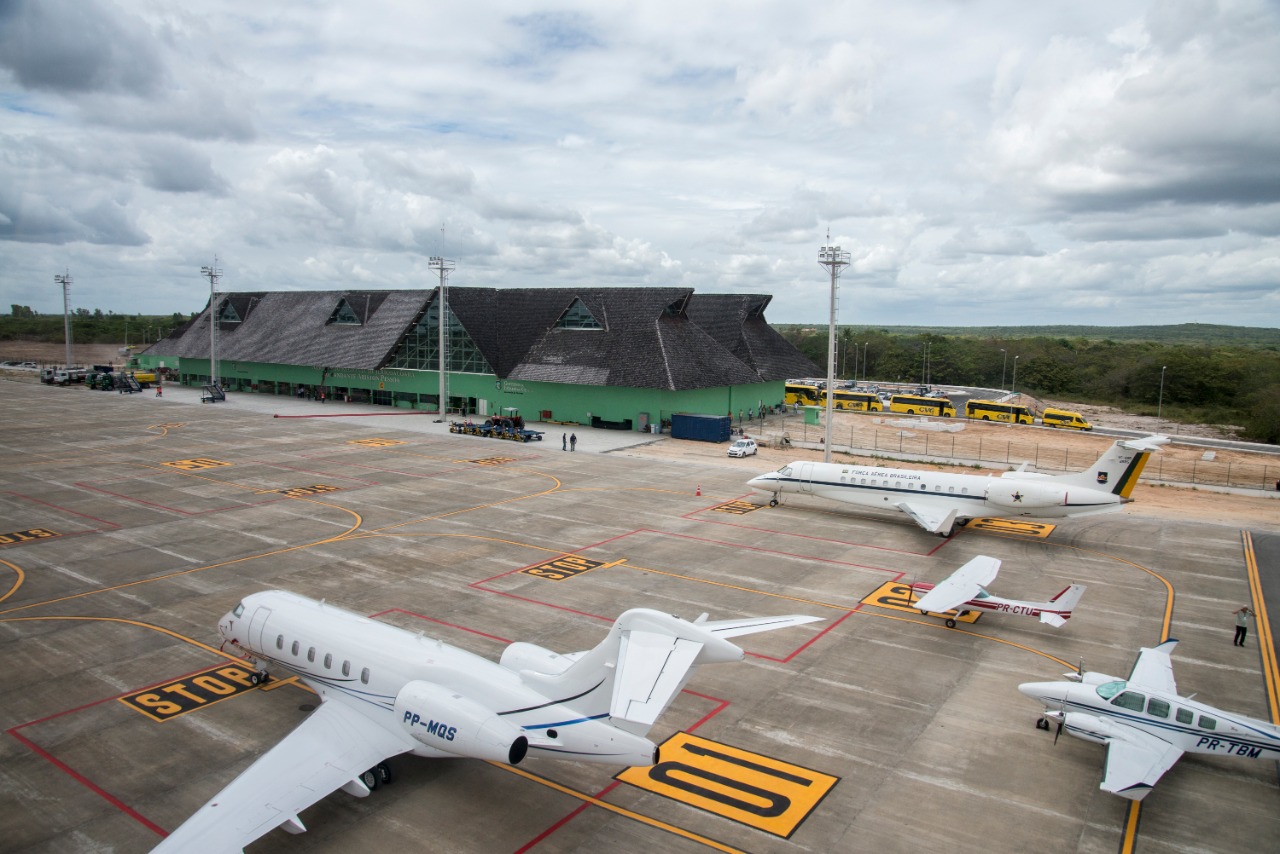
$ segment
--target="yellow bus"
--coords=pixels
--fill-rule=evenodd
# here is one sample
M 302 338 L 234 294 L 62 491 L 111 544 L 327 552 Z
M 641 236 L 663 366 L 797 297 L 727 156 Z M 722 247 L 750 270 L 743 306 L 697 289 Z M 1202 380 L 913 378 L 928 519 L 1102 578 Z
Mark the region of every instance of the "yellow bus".
M 883 412 L 883 405 L 879 397 L 875 393 L 847 390 L 835 390 L 833 402 L 833 408 L 851 411 Z M 825 397 L 821 400 L 825 405 Z
M 1076 429 L 1088 431 L 1093 429 L 1092 425 L 1078 413 L 1068 410 L 1053 408 L 1046 408 L 1042 415 L 1042 422 L 1046 427 Z
M 815 385 L 794 383 L 787 383 L 785 387 L 784 404 L 789 405 L 798 404 L 802 406 L 813 406 L 824 402 L 824 396 Z
M 965 414 L 967 418 L 1022 424 L 1032 424 L 1034 420 L 1033 414 L 1027 407 L 1019 405 L 987 400 L 970 400 L 966 403 Z
M 889 411 L 914 415 L 931 415 L 943 417 L 954 417 L 956 413 L 953 405 L 948 398 L 942 398 L 903 394 L 895 394 L 890 398 Z

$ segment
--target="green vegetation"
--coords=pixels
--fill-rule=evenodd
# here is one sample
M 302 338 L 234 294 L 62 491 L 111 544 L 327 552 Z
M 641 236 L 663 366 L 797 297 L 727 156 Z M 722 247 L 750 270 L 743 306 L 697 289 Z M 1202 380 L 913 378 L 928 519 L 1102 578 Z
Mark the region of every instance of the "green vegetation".
M 1101 341 L 1274 348 L 1280 347 L 1280 329 L 1227 326 L 1211 324 L 1189 323 L 1180 325 L 1110 327 L 1061 325 L 1006 327 L 921 327 L 911 326 L 849 327 L 854 333 L 876 331 L 896 336 L 906 336 L 926 334 L 953 337 L 991 339 L 1061 338 Z M 778 325 L 778 329 L 798 329 L 803 327 Z
M 1001 387 L 1023 392 L 1084 403 L 1114 406 L 1136 414 L 1160 415 L 1172 421 L 1234 425 L 1242 438 L 1280 445 L 1280 330 L 1190 324 L 1170 327 L 1040 327 L 985 329 L 903 331 L 908 328 L 840 327 L 837 374 L 845 378 L 864 377 L 874 380 Z M 827 329 L 781 324 L 777 328 L 816 364 L 826 365 Z M 1073 336 L 1038 334 L 1049 328 L 1080 332 Z
M 157 340 L 175 327 L 186 322 L 191 318 L 176 312 L 171 315 L 126 315 L 81 308 L 74 310 L 71 319 L 73 342 L 88 344 L 132 344 L 144 346 Z M 62 315 L 39 315 L 26 306 L 12 304 L 10 316 L 0 316 L 0 340 L 24 340 L 48 342 L 64 342 L 64 319 Z

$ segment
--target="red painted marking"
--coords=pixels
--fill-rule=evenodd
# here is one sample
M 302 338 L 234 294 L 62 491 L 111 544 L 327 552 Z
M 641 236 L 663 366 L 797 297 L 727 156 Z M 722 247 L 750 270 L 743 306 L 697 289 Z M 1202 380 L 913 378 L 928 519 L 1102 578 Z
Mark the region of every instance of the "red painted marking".
M 925 556 L 932 556 L 955 537 L 947 538 L 926 552 L 920 552 L 841 540 L 812 536 L 798 533 L 779 531 L 762 527 L 742 524 L 714 518 L 698 518 L 697 521 L 771 534 L 777 536 L 794 537 L 870 549 Z M 685 514 L 680 518 L 693 518 L 723 505 L 718 504 L 703 508 Z M 747 493 L 733 500 L 745 500 L 753 493 Z M 958 528 L 955 535 L 962 532 L 964 528 Z
M 167 836 L 168 832 L 80 773 L 19 732 L 19 730 L 116 700 L 122 697 L 148 688 L 173 682 L 174 678 L 170 678 L 139 689 L 133 689 L 58 712 L 11 727 L 6 732 L 21 742 L 30 750 L 133 819 L 162 837 Z M 182 679 L 211 669 L 207 666 L 189 672 L 176 678 Z
M 712 697 L 684 688 L 682 692 L 717 704 L 713 709 L 697 721 L 691 726 L 684 730 L 691 733 L 725 709 L 729 707 L 730 701 Z
M 437 411 L 412 411 L 408 412 L 386 412 L 364 413 L 332 413 L 318 414 L 286 415 L 274 414 L 272 418 L 285 419 L 320 418 L 355 417 L 375 417 L 398 416 L 429 415 L 439 415 Z
M 82 513 L 20 493 L 7 491 L 3 494 L 11 495 L 24 500 L 50 508 L 59 512 L 81 517 L 112 529 L 119 528 L 119 525 L 87 514 Z M 83 533 L 96 533 L 103 529 L 90 530 L 58 535 L 61 537 L 77 535 Z
M 578 806 L 531 840 L 516 850 L 516 854 L 523 854 L 536 846 L 580 814 L 593 804 L 586 802 L 581 802 Z M 594 796 L 598 801 L 619 785 L 620 781 L 614 780 Z
M 516 850 L 516 854 L 521 854 L 528 851 L 549 837 L 594 804 L 583 802 L 578 806 L 528 842 Z M 690 733 L 730 706 L 730 701 L 719 699 L 684 688 L 681 692 L 717 704 L 714 708 L 691 726 L 683 730 Z M 602 799 L 622 782 L 616 779 L 594 796 L 598 801 Z
M 398 613 L 479 636 L 504 644 L 511 644 L 511 640 L 459 625 L 400 608 L 392 608 L 369 615 L 372 619 L 391 613 Z
M 191 517 L 233 510 L 243 509 L 247 507 L 257 506 L 285 499 L 277 498 L 270 501 L 250 502 L 198 511 L 187 511 L 115 492 L 83 482 L 78 482 L 73 485 L 79 488 L 101 493 L 125 501 L 170 512 L 185 517 Z
M 7 731 L 31 750 L 84 786 L 133 819 L 162 837 L 166 837 L 168 832 L 130 807 L 118 798 L 98 786 L 78 772 L 18 732 L 16 726 Z

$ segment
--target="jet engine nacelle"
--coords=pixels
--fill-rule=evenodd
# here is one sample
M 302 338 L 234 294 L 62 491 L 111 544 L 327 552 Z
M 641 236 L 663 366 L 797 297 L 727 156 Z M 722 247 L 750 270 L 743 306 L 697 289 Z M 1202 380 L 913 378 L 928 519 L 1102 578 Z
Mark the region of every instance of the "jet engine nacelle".
M 562 655 L 537 645 L 523 642 L 516 642 L 509 645 L 503 652 L 500 659 L 500 664 L 516 672 L 527 671 L 549 675 L 558 675 L 568 669 L 576 658 L 572 656 Z
M 1013 509 L 1030 509 L 1066 505 L 1068 490 L 1061 486 L 1035 480 L 1009 479 L 992 479 L 988 486 L 985 500 L 992 504 Z
M 1097 715 L 1075 712 L 1065 712 L 1064 717 L 1065 725 L 1070 728 L 1071 734 L 1088 741 L 1101 744 L 1108 744 L 1111 739 L 1126 739 L 1130 731 L 1113 725 L 1108 719 Z
M 491 710 L 441 685 L 425 681 L 411 681 L 402 688 L 395 701 L 394 708 L 402 727 L 416 740 L 431 749 L 454 755 L 517 764 L 524 758 L 528 749 L 528 740 L 520 728 L 504 720 Z

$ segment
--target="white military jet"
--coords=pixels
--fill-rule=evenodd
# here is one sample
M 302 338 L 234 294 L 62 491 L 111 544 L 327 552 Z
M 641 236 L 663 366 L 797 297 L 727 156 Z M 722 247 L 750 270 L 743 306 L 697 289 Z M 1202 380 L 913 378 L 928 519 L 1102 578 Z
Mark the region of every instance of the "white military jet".
M 1071 616 L 1086 589 L 1086 585 L 1072 584 L 1046 602 L 1034 602 L 1006 599 L 992 595 L 984 588 L 997 577 L 1001 561 L 992 557 L 980 555 L 969 561 L 936 586 L 920 583 L 911 585 L 913 593 L 918 590 L 927 592 L 913 604 L 923 614 L 933 613 L 945 616 L 946 612 L 960 609 L 959 617 L 972 610 L 1039 617 L 1041 622 L 1060 628 Z M 948 616 L 945 625 L 955 628 L 955 619 Z
M 1021 470 L 1005 472 L 1000 477 L 804 461 L 797 461 L 747 482 L 754 489 L 775 493 L 769 506 L 776 506 L 782 493 L 793 493 L 813 495 L 862 506 L 897 510 L 907 514 L 926 531 L 950 537 L 956 524 L 983 515 L 1053 518 L 1083 515 L 1117 510 L 1127 501 L 1150 454 L 1169 441 L 1164 436 L 1116 441 L 1087 471 L 1056 476 Z
M 1036 726 L 1048 730 L 1050 721 L 1057 723 L 1055 741 L 1064 729 L 1073 736 L 1108 746 L 1100 789 L 1133 800 L 1141 800 L 1184 752 L 1203 753 L 1272 760 L 1280 759 L 1280 729 L 1276 725 L 1219 709 L 1178 694 L 1173 676 L 1170 655 L 1178 641 L 1170 639 L 1153 648 L 1142 648 L 1128 680 L 1094 672 L 1065 674 L 1069 681 L 1023 683 L 1017 690 L 1045 705 L 1045 711 Z
M 262 667 L 298 675 L 323 701 L 315 711 L 155 848 L 156 852 L 236 852 L 278 826 L 294 834 L 305 830 L 298 813 L 338 789 L 361 798 L 390 777 L 386 759 L 404 753 L 437 758 L 471 757 L 514 764 L 529 756 L 626 766 L 656 764 L 659 750 L 645 735 L 687 681 L 695 665 L 741 660 L 745 652 L 726 638 L 818 621 L 801 615 L 708 621 L 705 615 L 692 622 L 649 609 L 629 609 L 616 620 L 605 639 L 592 650 L 562 655 L 529 643 L 509 644 L 497 663 L 439 641 L 283 590 L 250 594 L 219 621 L 218 633 Z

